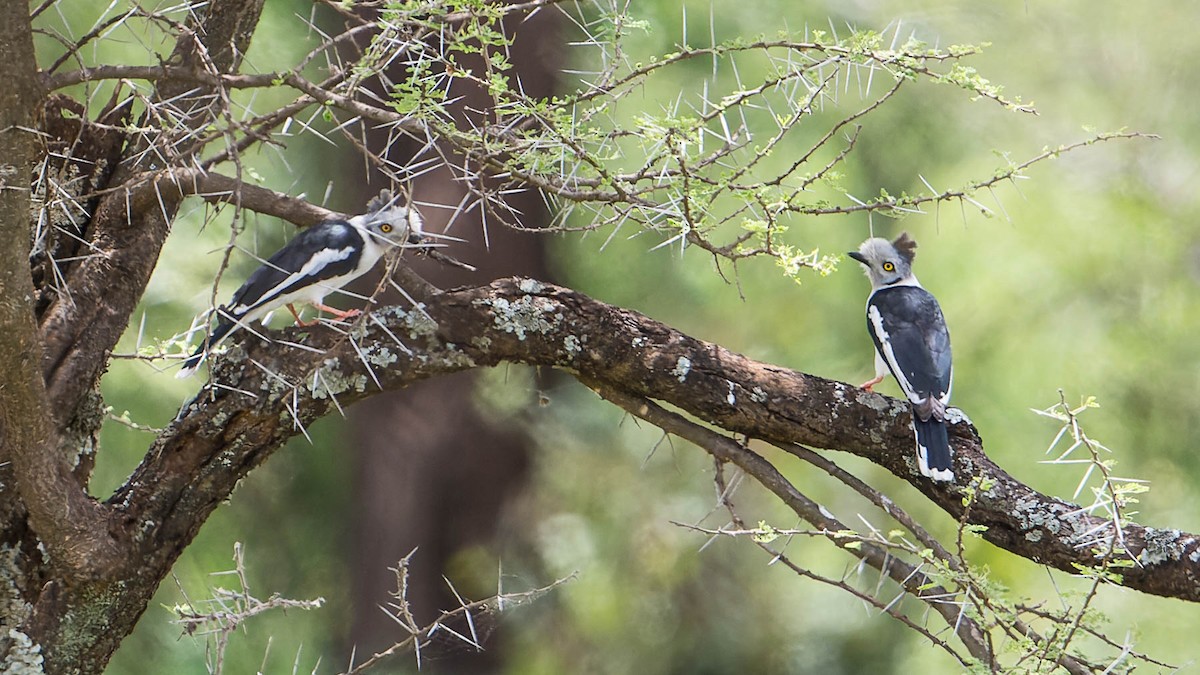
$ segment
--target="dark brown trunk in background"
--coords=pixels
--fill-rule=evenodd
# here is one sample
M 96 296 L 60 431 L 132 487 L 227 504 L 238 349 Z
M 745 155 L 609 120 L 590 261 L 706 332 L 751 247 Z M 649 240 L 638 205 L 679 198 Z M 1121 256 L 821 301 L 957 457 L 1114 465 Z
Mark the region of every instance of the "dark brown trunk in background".
M 424 623 L 458 604 L 441 577 L 453 555 L 466 547 L 489 544 L 506 501 L 522 487 L 529 463 L 531 439 L 516 426 L 488 420 L 477 411 L 474 393 L 476 374 L 466 373 L 419 383 L 403 391 L 375 397 L 354 408 L 349 417 L 357 434 L 356 479 L 353 489 L 353 642 L 360 655 L 374 652 L 407 636 L 379 608 L 395 589 L 395 576 L 389 569 L 414 548 L 420 549 L 412 560 L 409 599 L 418 622 Z M 474 274 L 422 259 L 413 263 L 419 273 L 441 288 L 483 283 L 514 274 L 548 280 L 543 237 L 512 231 L 489 219 L 486 244 L 479 209 L 457 218 L 450 233 L 470 241 L 456 244 L 446 252 L 479 268 Z M 555 14 L 546 10 L 525 22 L 513 21 L 506 29 L 517 37 L 510 54 L 515 73 L 530 96 L 551 96 L 562 57 Z M 416 201 L 456 206 L 467 192 L 445 168 L 422 176 L 411 187 Z M 491 639 L 487 653 L 468 651 L 422 664 L 426 672 L 489 672 L 497 669 L 496 642 Z M 508 202 L 527 227 L 543 225 L 549 216 L 540 198 L 532 192 L 508 197 Z M 460 88 L 450 94 L 463 96 L 457 113 L 464 116 L 489 107 L 485 92 Z M 422 209 L 428 231 L 443 232 L 450 210 Z M 377 175 L 361 194 L 362 204 L 385 184 Z M 391 160 L 401 161 L 396 152 L 414 152 L 416 147 L 395 146 Z M 402 81 L 404 73 L 390 72 L 393 81 Z M 385 303 L 402 302 L 399 297 L 386 297 Z

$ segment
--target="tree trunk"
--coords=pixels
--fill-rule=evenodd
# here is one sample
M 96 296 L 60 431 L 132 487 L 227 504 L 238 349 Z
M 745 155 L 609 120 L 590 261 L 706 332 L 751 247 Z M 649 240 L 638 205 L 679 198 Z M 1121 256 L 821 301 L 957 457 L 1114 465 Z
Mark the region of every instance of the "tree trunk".
M 357 436 L 355 499 L 350 521 L 354 523 L 353 568 L 354 625 L 351 640 L 360 653 L 373 653 L 403 638 L 394 622 L 377 608 L 395 588 L 395 576 L 388 570 L 413 549 L 419 550 L 410 565 L 410 602 L 418 621 L 427 621 L 458 602 L 443 580 L 453 556 L 466 547 L 489 544 L 507 500 L 522 488 L 529 461 L 531 439 L 520 429 L 481 414 L 475 401 L 475 373 L 466 373 L 423 383 L 373 399 L 355 407 L 349 417 Z M 470 240 L 453 246 L 449 253 L 479 268 L 473 273 L 427 261 L 413 263 L 420 274 L 441 288 L 483 283 L 514 274 L 549 280 L 543 239 L 484 222 L 479 209 L 457 217 L 448 233 Z M 548 97 L 555 92 L 559 46 L 557 14 L 544 12 L 532 18 L 506 21 L 516 39 L 509 52 L 515 73 L 531 96 Z M 410 187 L 416 200 L 439 204 L 457 204 L 468 198 L 467 190 L 444 167 L 417 178 Z M 430 663 L 444 672 L 481 672 L 495 669 L 496 652 L 463 650 Z M 540 229 L 549 218 L 537 193 L 529 191 L 505 198 L 512 210 L 525 215 L 524 225 Z M 490 99 L 478 87 L 461 87 L 452 113 L 469 124 L 473 111 L 487 110 Z M 427 230 L 446 232 L 448 210 L 427 210 Z M 392 151 L 393 161 L 399 149 L 410 154 L 420 149 L 409 143 Z M 394 293 L 386 298 L 392 302 L 404 302 Z M 392 72 L 393 81 L 404 77 L 404 73 Z
M 0 536 L 6 604 L 4 623 L 8 664 L 41 662 L 50 673 L 98 672 L 134 626 L 160 582 L 202 521 L 185 528 L 186 535 L 156 542 L 144 536 L 154 523 L 129 519 L 88 496 L 86 486 L 103 412 L 95 389 L 111 352 L 144 290 L 183 194 L 180 190 L 162 190 L 156 180 L 137 180 L 137 175 L 153 168 L 159 142 L 170 142 L 169 134 L 118 139 L 114 133 L 60 137 L 34 136 L 39 127 L 88 131 L 88 121 L 54 116 L 69 108 L 58 99 L 46 101 L 39 84 L 27 4 L 6 2 L 0 16 L 0 69 L 5 85 L 0 104 L 1 149 L 7 162 L 4 179 L 14 184 L 0 193 L 0 216 L 10 248 L 4 259 L 0 330 L 4 333 L 3 418 L 0 438 L 4 485 L 18 488 L 4 490 Z M 117 167 L 111 171 L 96 170 L 81 192 L 117 187 L 103 198 L 81 197 L 92 217 L 72 238 L 86 241 L 90 253 L 59 269 L 71 294 L 55 292 L 51 279 L 36 272 L 44 250 L 31 257 L 29 184 L 34 160 L 48 156 L 44 147 L 34 158 L 34 138 L 50 143 L 73 142 L 79 146 L 66 163 Z M 263 0 L 214 0 L 191 15 L 191 28 L 177 41 L 171 60 L 185 68 L 201 68 L 220 73 L 235 71 L 258 22 Z M 185 133 L 206 123 L 213 96 L 191 82 L 162 81 L 155 100 L 168 101 L 182 120 L 175 131 Z M 127 140 L 118 165 L 109 154 Z M 31 285 L 30 262 L 42 283 L 36 289 Z M 146 544 L 153 544 L 153 554 L 141 555 Z

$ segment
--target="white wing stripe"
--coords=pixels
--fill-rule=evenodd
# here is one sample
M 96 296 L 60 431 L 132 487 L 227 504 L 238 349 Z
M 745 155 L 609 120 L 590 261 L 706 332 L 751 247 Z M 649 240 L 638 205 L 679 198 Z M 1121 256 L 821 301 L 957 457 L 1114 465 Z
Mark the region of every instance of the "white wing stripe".
M 915 404 L 920 404 L 926 400 L 915 393 L 903 370 L 899 366 L 895 356 L 889 335 L 884 326 L 882 315 L 874 304 L 868 306 L 868 316 L 871 321 L 873 331 L 882 348 L 883 356 L 890 368 L 900 387 L 910 401 Z
M 341 249 L 323 249 L 315 253 L 305 264 L 301 269 L 291 274 L 281 282 L 250 302 L 241 304 L 228 310 L 232 313 L 240 315 L 259 305 L 269 301 L 298 280 L 310 275 L 331 264 L 349 258 L 357 248 L 351 246 Z

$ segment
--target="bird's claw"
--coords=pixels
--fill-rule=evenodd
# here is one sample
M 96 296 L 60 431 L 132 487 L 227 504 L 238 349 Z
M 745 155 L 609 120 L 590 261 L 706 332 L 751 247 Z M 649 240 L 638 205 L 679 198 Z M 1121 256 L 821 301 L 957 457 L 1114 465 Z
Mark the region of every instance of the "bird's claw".
M 884 379 L 883 376 L 878 376 L 860 385 L 859 388 L 869 392 L 873 393 L 873 387 Z
M 332 315 L 335 320 L 342 321 L 359 316 L 364 312 L 358 309 L 345 310 L 341 310 L 321 304 L 313 304 L 314 308 Z M 320 319 L 316 318 L 306 321 L 302 319 L 297 311 L 292 304 L 288 304 L 287 307 L 294 317 L 296 325 L 303 327 L 311 327 L 320 323 Z

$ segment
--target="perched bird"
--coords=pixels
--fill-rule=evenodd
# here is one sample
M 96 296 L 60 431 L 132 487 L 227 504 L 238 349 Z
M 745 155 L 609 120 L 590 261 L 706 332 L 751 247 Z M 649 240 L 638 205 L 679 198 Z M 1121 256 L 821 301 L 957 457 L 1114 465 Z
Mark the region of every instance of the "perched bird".
M 954 477 L 945 417 L 951 391 L 952 370 L 950 338 L 944 316 L 936 299 L 919 284 L 911 269 L 917 244 L 907 233 L 903 233 L 891 243 L 881 238 L 868 238 L 857 251 L 846 254 L 865 266 L 865 271 L 872 284 L 872 290 L 867 302 L 867 325 L 876 349 L 876 377 L 861 386 L 869 391 L 891 371 L 912 406 L 919 472 L 936 481 L 952 481 Z
M 359 310 L 343 311 L 321 304 L 325 296 L 368 272 L 391 247 L 404 245 L 413 236 L 422 236 L 422 218 L 413 207 L 400 204 L 386 191 L 368 205 L 368 213 L 343 220 L 331 220 L 304 230 L 260 266 L 234 294 L 228 304 L 217 309 L 218 322 L 206 339 L 184 363 L 176 378 L 188 377 L 196 371 L 209 349 L 238 327 L 268 316 L 275 309 L 286 306 L 300 325 L 310 325 L 316 321 L 303 322 L 293 303 L 303 302 L 342 319 L 360 314 Z

